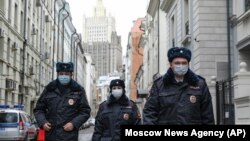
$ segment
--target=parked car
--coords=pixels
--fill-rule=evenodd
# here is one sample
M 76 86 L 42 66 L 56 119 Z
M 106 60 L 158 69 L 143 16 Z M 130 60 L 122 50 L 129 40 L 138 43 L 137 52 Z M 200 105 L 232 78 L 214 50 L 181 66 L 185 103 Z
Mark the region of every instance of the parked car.
M 86 128 L 89 128 L 90 126 L 90 125 L 89 121 L 86 121 L 80 128 L 80 130 L 82 130 Z
M 91 118 L 88 120 L 90 124 L 90 126 L 94 126 L 95 124 L 95 118 Z
M 37 133 L 37 129 L 35 125 L 32 121 L 30 117 L 27 113 L 22 110 L 24 106 L 22 105 L 15 105 L 11 107 L 12 106 L 6 105 L 0 105 L 0 140 L 8 141 L 9 140 L 21 140 L 23 141 L 36 140 Z
M 39 127 L 37 122 L 35 118 L 32 119 L 32 124 L 34 124 L 36 131 L 36 133 L 34 139 L 36 141 L 37 139 L 40 127 Z

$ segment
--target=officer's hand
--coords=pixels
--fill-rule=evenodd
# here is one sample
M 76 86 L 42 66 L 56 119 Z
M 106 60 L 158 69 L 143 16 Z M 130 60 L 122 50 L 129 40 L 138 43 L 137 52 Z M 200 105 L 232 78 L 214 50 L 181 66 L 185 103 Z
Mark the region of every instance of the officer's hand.
M 70 122 L 69 122 L 63 126 L 64 130 L 67 131 L 72 131 L 74 127 L 74 125 Z
M 50 131 L 51 129 L 51 123 L 48 122 L 43 125 L 43 129 L 46 131 Z

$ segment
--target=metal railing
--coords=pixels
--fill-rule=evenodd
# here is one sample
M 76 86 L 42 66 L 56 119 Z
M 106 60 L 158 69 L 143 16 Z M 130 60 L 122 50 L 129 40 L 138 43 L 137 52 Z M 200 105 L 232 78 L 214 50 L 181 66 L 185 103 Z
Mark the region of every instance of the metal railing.
M 224 80 L 222 81 L 217 81 L 216 84 L 216 100 L 217 118 L 217 125 L 231 125 L 235 124 L 235 113 L 233 100 L 234 96 L 233 91 L 233 85 L 229 86 L 230 82 L 229 84 L 229 81 L 233 82 L 230 80 Z

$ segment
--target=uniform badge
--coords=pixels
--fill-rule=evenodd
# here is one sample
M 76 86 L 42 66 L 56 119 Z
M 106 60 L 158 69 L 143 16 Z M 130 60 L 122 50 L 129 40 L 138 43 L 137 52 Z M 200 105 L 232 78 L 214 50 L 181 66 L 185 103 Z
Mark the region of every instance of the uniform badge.
M 196 103 L 196 96 L 192 95 L 191 97 L 190 95 L 190 102 L 192 103 Z
M 74 100 L 73 99 L 69 99 L 68 101 L 69 105 L 73 105 L 74 104 Z
M 128 120 L 129 118 L 129 114 L 127 113 L 126 112 L 123 116 L 124 121 L 125 120 Z

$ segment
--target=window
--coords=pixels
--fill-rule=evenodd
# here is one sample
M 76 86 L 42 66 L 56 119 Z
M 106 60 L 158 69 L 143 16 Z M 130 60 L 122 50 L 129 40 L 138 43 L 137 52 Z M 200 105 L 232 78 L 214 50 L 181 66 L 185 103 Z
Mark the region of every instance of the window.
M 8 20 L 11 24 L 11 20 L 12 10 L 12 0 L 9 0 L 8 11 Z
M 184 8 L 183 12 L 185 13 L 183 13 L 184 17 L 184 23 L 185 35 L 188 35 L 189 33 L 189 0 L 185 0 L 183 1 L 184 3 L 184 7 L 182 8 Z
M 10 63 L 10 58 L 11 58 L 10 54 L 12 53 L 10 53 L 11 47 L 11 42 L 10 38 L 8 38 L 7 43 L 7 62 Z
M 17 122 L 18 117 L 17 119 L 17 113 L 9 113 L 5 112 L 7 113 L 4 112 L 2 113 L 0 113 L 0 123 L 13 123 Z
M 30 19 L 28 17 L 28 25 L 27 29 L 28 35 L 30 35 L 31 32 L 30 27 Z M 30 37 L 31 36 L 27 36 L 27 40 L 30 44 L 31 42 L 30 41 Z
M 245 0 L 245 11 L 248 11 L 250 8 L 250 0 Z
M 20 23 L 20 32 L 22 36 L 24 32 L 24 27 L 23 29 L 24 25 L 24 15 L 22 11 L 19 13 L 21 13 L 20 16 L 21 14 Z
M 17 24 L 18 20 L 17 17 L 18 19 L 18 7 L 16 3 L 15 5 L 15 10 L 14 15 L 15 13 L 14 18 L 14 26 L 17 31 L 18 27 L 18 22 Z
M 13 66 L 16 67 L 17 65 L 17 51 L 14 51 L 13 54 Z
M 172 47 L 175 47 L 175 40 L 176 31 L 175 27 L 176 29 L 175 23 L 176 25 L 175 20 L 174 14 L 171 18 L 170 32 L 171 37 L 170 40 L 171 38 Z
M 20 49 L 20 69 L 23 70 L 24 69 L 23 66 L 24 61 L 23 56 L 24 58 L 23 49 Z

